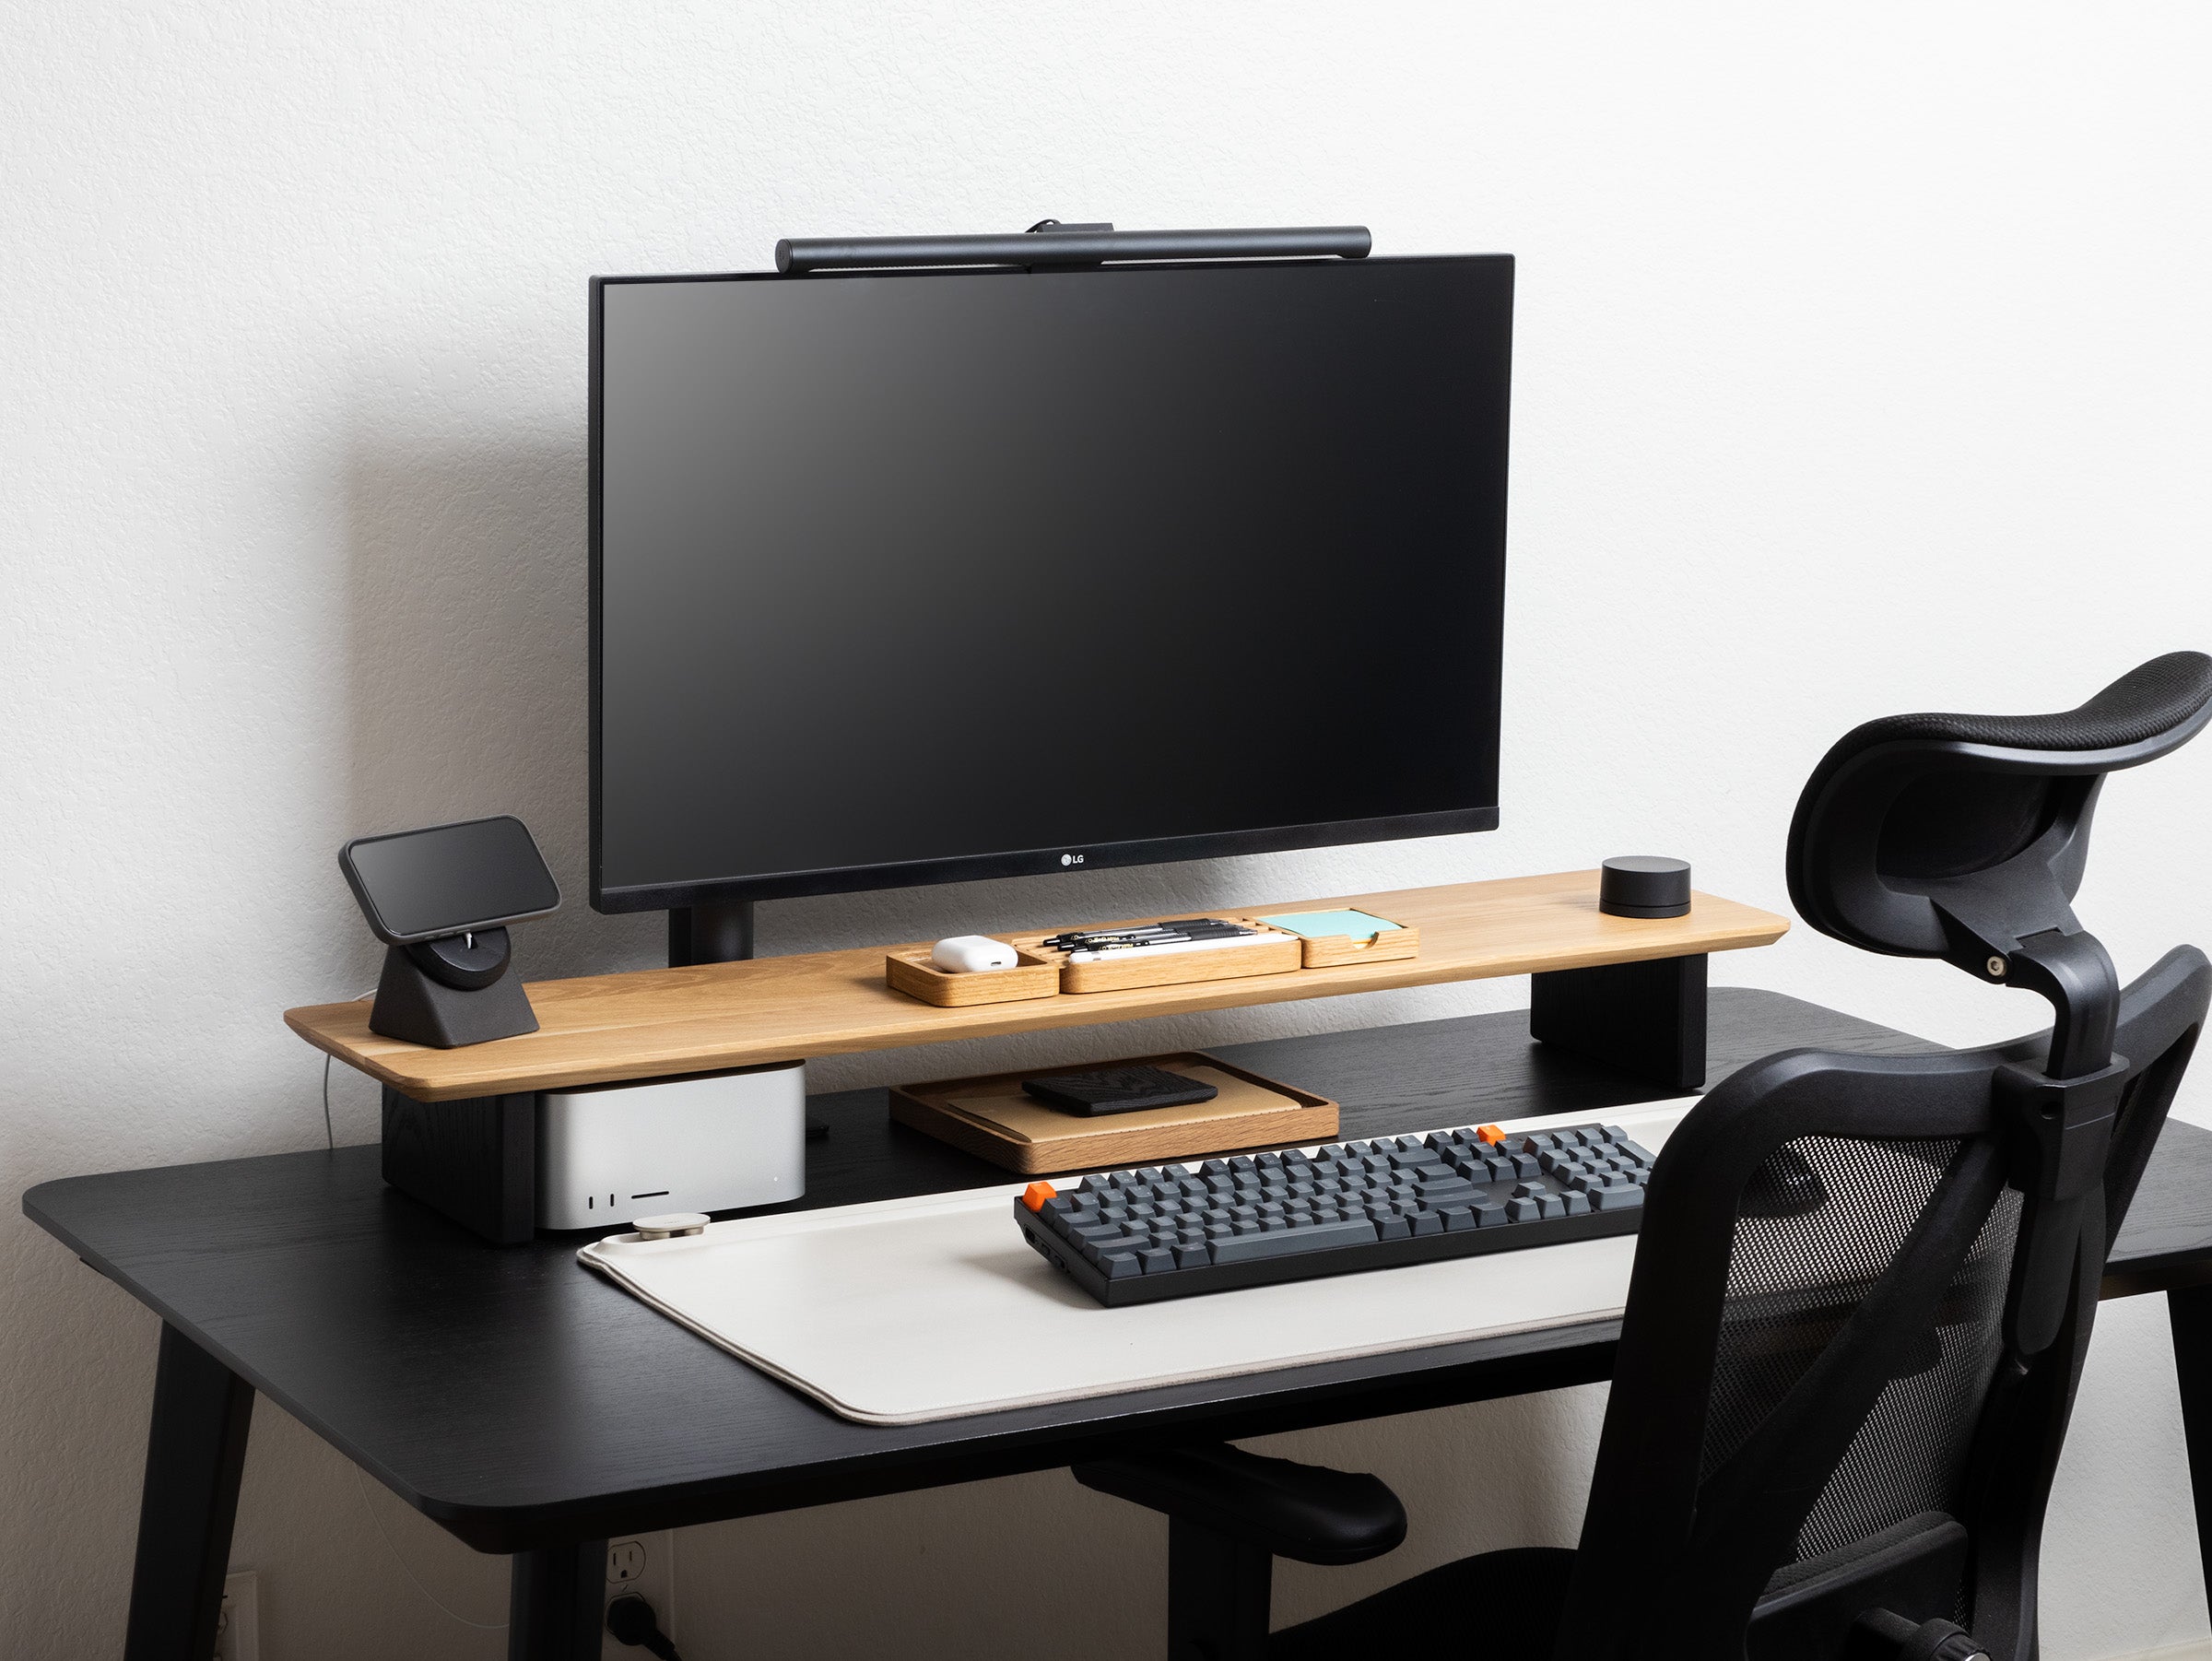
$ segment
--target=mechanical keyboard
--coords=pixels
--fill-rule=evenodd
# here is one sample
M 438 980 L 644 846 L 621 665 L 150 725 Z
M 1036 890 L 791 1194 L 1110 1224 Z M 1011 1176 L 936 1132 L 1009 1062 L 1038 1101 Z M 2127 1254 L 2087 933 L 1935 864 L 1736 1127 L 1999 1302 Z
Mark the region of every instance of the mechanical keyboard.
M 1616 1125 L 1592 1125 L 1509 1134 L 1493 1125 L 1120 1172 L 1087 1178 L 1066 1192 L 1035 1182 L 1014 1203 L 1015 1218 L 1030 1245 L 1105 1305 L 1121 1306 L 1194 1294 L 1635 1231 L 1653 1156 Z

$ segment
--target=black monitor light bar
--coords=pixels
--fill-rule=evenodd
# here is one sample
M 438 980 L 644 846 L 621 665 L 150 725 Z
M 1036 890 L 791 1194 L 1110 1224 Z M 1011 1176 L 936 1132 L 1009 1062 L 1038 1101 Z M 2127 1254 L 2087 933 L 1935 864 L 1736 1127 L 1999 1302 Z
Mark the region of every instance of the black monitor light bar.
M 776 243 L 775 262 L 778 272 L 796 276 L 820 271 L 919 266 L 1016 266 L 1023 268 L 1091 266 L 1115 262 L 1334 257 L 1359 260 L 1371 252 L 1372 236 L 1365 226 L 1118 231 L 1110 224 L 1065 224 L 1049 218 L 1019 234 L 904 237 L 783 239 Z

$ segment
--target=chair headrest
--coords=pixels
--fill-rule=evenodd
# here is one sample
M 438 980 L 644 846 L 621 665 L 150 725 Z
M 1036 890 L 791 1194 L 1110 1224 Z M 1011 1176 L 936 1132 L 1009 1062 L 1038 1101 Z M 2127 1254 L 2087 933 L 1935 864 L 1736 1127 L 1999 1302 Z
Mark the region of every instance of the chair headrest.
M 1839 939 L 1888 955 L 1943 958 L 1987 980 L 2003 975 L 1990 965 L 2031 934 L 2079 929 L 2069 904 L 2082 879 L 2091 813 L 2103 775 L 2155 759 L 2182 745 L 2212 720 L 2212 656 L 2182 651 L 2147 661 L 2072 711 L 2042 715 L 1902 714 L 1870 721 L 1847 734 L 1823 758 L 1800 795 L 1790 834 L 1786 870 L 1793 901 L 1809 925 Z

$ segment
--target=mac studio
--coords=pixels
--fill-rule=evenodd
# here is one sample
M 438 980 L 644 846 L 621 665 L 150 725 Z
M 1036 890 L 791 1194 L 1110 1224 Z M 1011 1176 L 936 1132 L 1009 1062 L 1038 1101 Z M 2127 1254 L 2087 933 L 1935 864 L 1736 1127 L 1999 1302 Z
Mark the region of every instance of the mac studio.
M 12 45 L 8 463 L 9 1047 L 0 1111 L 20 1203 L 1 1296 L 19 1355 L 0 1447 L 11 1657 L 427 1658 L 1323 1655 L 2150 1658 L 2212 1656 L 2195 1494 L 2212 1491 L 2212 1134 L 2191 1051 L 2212 994 L 2199 828 L 2212 819 L 2212 583 L 2201 171 L 2212 26 L 2190 15 L 1735 16 L 1272 8 L 1265 21 L 1136 4 L 1076 15 L 1000 5 L 930 20 L 774 5 L 680 21 L 571 6 L 260 19 L 33 8 Z

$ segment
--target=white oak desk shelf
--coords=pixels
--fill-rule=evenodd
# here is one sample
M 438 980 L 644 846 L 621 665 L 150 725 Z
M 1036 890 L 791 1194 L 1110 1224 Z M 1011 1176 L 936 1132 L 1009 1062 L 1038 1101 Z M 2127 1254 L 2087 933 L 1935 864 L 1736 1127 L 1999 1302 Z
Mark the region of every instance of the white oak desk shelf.
M 535 983 L 527 987 L 539 1031 L 445 1052 L 371 1034 L 366 1000 L 288 1009 L 285 1021 L 311 1043 L 385 1085 L 386 1174 L 395 1184 L 495 1240 L 529 1237 L 535 1154 L 523 1125 L 534 1118 L 535 1092 L 1022 1031 L 1525 973 L 1534 975 L 1531 1033 L 1685 1090 L 1703 1081 L 1706 953 L 1769 945 L 1789 927 L 1782 916 L 1701 892 L 1682 918 L 1626 920 L 1596 910 L 1597 872 L 1591 870 L 1240 908 L 1248 913 L 1355 907 L 1419 926 L 1419 957 L 1213 981 L 958 1007 L 926 1006 L 885 986 L 883 947 Z

